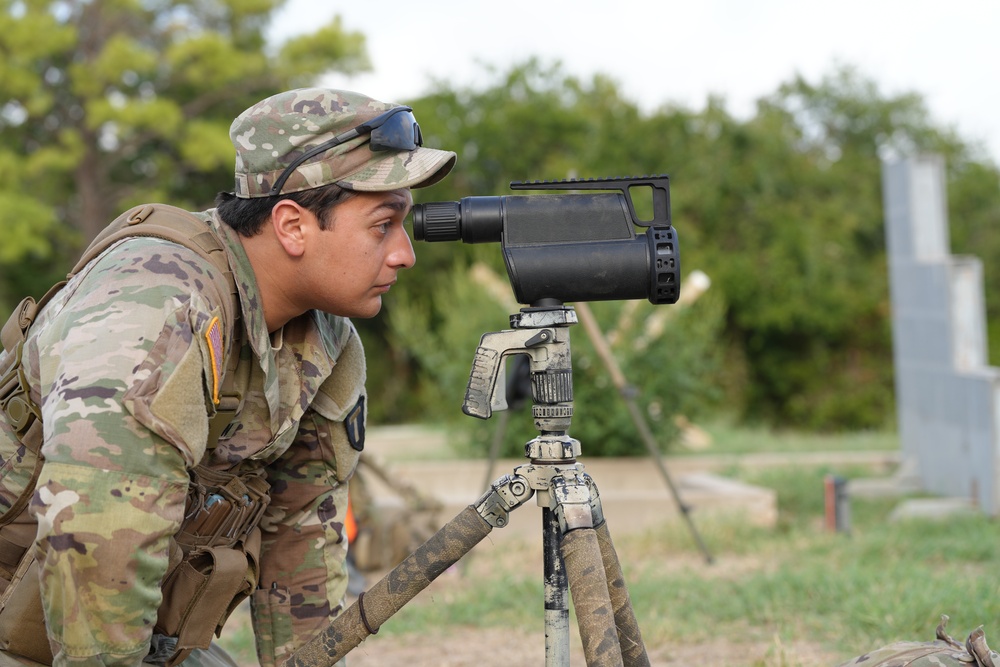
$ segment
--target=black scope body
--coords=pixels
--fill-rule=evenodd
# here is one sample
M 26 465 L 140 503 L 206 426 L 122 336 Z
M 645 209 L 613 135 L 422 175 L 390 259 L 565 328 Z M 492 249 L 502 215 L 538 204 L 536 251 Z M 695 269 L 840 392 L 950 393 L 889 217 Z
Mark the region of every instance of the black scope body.
M 656 304 L 677 302 L 680 286 L 680 259 L 676 233 L 669 221 L 669 203 L 654 201 L 654 219 L 651 223 L 637 220 L 631 196 L 626 187 L 619 192 L 467 197 L 458 201 L 418 204 L 413 207 L 413 231 L 415 240 L 434 242 L 461 240 L 466 243 L 500 242 L 508 274 L 517 302 L 530 305 L 548 299 L 564 302 L 638 299 L 644 298 Z M 583 181 L 588 184 L 635 183 L 634 179 L 615 179 L 611 181 Z M 648 225 L 645 234 L 637 236 L 633 224 Z M 563 189 L 577 187 L 577 181 L 559 181 Z

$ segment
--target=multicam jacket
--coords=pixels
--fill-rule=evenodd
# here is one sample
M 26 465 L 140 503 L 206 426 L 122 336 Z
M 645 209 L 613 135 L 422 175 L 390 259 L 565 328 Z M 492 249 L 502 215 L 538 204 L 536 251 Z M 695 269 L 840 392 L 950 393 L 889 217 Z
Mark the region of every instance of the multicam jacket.
M 365 360 L 357 333 L 348 320 L 313 311 L 292 320 L 273 339 L 266 328 L 254 274 L 237 235 L 211 211 L 198 214 L 223 242 L 238 290 L 244 335 L 226 335 L 221 295 L 212 287 L 214 267 L 190 249 L 155 238 L 130 238 L 115 245 L 85 267 L 45 307 L 28 333 L 22 364 L 32 400 L 42 410 L 44 462 L 30 509 L 38 525 L 36 552 L 47 629 L 57 664 L 138 664 L 146 657 L 161 601 L 161 581 L 168 567 L 168 546 L 184 518 L 190 470 L 200 462 L 214 470 L 263 469 L 272 497 L 263 519 L 258 588 L 250 599 L 261 664 L 278 664 L 339 612 L 346 586 L 344 518 L 348 485 L 364 442 Z M 245 341 L 239 354 L 253 358 L 241 409 L 213 448 L 207 447 L 208 427 L 225 369 L 228 340 Z M 18 494 L 16 439 L 0 418 L 0 517 Z

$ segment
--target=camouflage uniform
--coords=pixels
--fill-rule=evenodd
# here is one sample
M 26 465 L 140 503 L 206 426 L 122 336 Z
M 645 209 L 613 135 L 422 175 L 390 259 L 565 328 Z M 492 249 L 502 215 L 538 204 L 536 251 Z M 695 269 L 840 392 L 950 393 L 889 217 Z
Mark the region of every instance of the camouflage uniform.
M 344 519 L 349 481 L 364 443 L 365 362 L 358 335 L 347 319 L 312 310 L 289 321 L 273 341 L 268 333 L 253 269 L 237 235 L 212 210 L 198 214 L 223 242 L 238 289 L 245 343 L 239 353 L 253 362 L 242 408 L 214 448 L 207 448 L 208 422 L 228 354 L 218 327 L 224 310 L 210 263 L 189 249 L 159 239 L 133 238 L 120 242 L 90 263 L 47 305 L 29 331 L 22 363 L 32 400 L 42 410 L 44 462 L 30 509 L 38 524 L 36 551 L 47 628 L 57 664 L 139 664 L 147 654 L 161 599 L 160 583 L 168 566 L 168 543 L 183 521 L 190 469 L 201 462 L 216 470 L 264 468 L 272 499 L 263 519 L 259 587 L 252 597 L 253 622 L 262 664 L 278 664 L 340 611 L 346 585 Z M 266 196 L 275 177 L 300 152 L 391 107 L 357 94 L 319 89 L 286 92 L 251 107 L 234 122 L 231 135 L 237 150 L 237 197 Z M 427 149 L 381 154 L 368 150 L 364 134 L 293 171 L 282 193 L 333 183 L 362 191 L 425 186 L 443 177 L 454 163 L 455 154 Z M 18 476 L 16 440 L 0 415 L 0 517 L 27 482 Z
M 839 667 L 861 666 L 866 667 L 1000 667 L 1000 655 L 988 648 L 982 626 L 971 633 L 963 645 L 948 635 L 945 629 L 948 620 L 948 616 L 943 616 L 936 632 L 937 638 L 934 642 L 898 642 L 870 652 L 841 664 Z

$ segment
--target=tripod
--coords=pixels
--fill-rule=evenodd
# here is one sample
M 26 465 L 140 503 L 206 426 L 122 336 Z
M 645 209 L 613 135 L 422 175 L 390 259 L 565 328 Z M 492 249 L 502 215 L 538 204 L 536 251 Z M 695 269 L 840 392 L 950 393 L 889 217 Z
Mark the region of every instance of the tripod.
M 691 508 L 681 497 L 677 486 L 666 469 L 655 439 L 635 400 L 637 389 L 628 383 L 587 303 L 579 302 L 575 307 L 580 320 L 598 355 L 602 360 L 622 398 L 633 422 L 650 456 L 672 495 L 678 508 L 707 564 L 712 564 L 714 560 L 696 527 L 691 516 Z M 525 356 L 519 356 L 514 359 L 513 372 L 507 382 L 506 401 L 512 409 L 530 395 L 530 377 Z M 509 412 L 505 411 L 500 414 L 496 431 L 491 442 L 486 476 L 485 487 L 493 478 L 493 467 L 498 456 L 507 425 Z
M 573 413 L 572 374 L 569 327 L 577 322 L 576 310 L 556 302 L 546 301 L 510 316 L 512 329 L 484 334 L 476 353 L 463 407 L 464 413 L 484 419 L 505 408 L 504 359 L 510 355 L 527 355 L 530 364 L 534 424 L 540 434 L 524 446 L 529 462 L 498 478 L 475 504 L 468 506 L 369 590 L 319 634 L 287 660 L 286 667 L 332 666 L 371 634 L 443 572 L 474 548 L 494 528 L 508 524 L 509 513 L 534 496 L 542 511 L 545 644 L 546 667 L 568 667 L 570 642 L 569 593 L 573 600 L 587 666 L 649 666 L 648 660 L 619 562 L 604 516 L 596 484 L 576 460 L 582 450 L 580 443 L 567 434 Z

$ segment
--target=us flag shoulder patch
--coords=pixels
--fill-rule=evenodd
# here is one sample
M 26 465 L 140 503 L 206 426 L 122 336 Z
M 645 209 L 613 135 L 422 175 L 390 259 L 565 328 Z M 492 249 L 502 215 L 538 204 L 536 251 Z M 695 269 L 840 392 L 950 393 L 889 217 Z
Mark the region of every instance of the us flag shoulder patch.
M 222 334 L 220 321 L 218 317 L 213 317 L 206 329 L 204 334 L 208 347 L 212 370 L 212 399 L 215 404 L 219 404 L 220 400 L 219 398 L 220 380 L 222 374 L 223 346 Z

